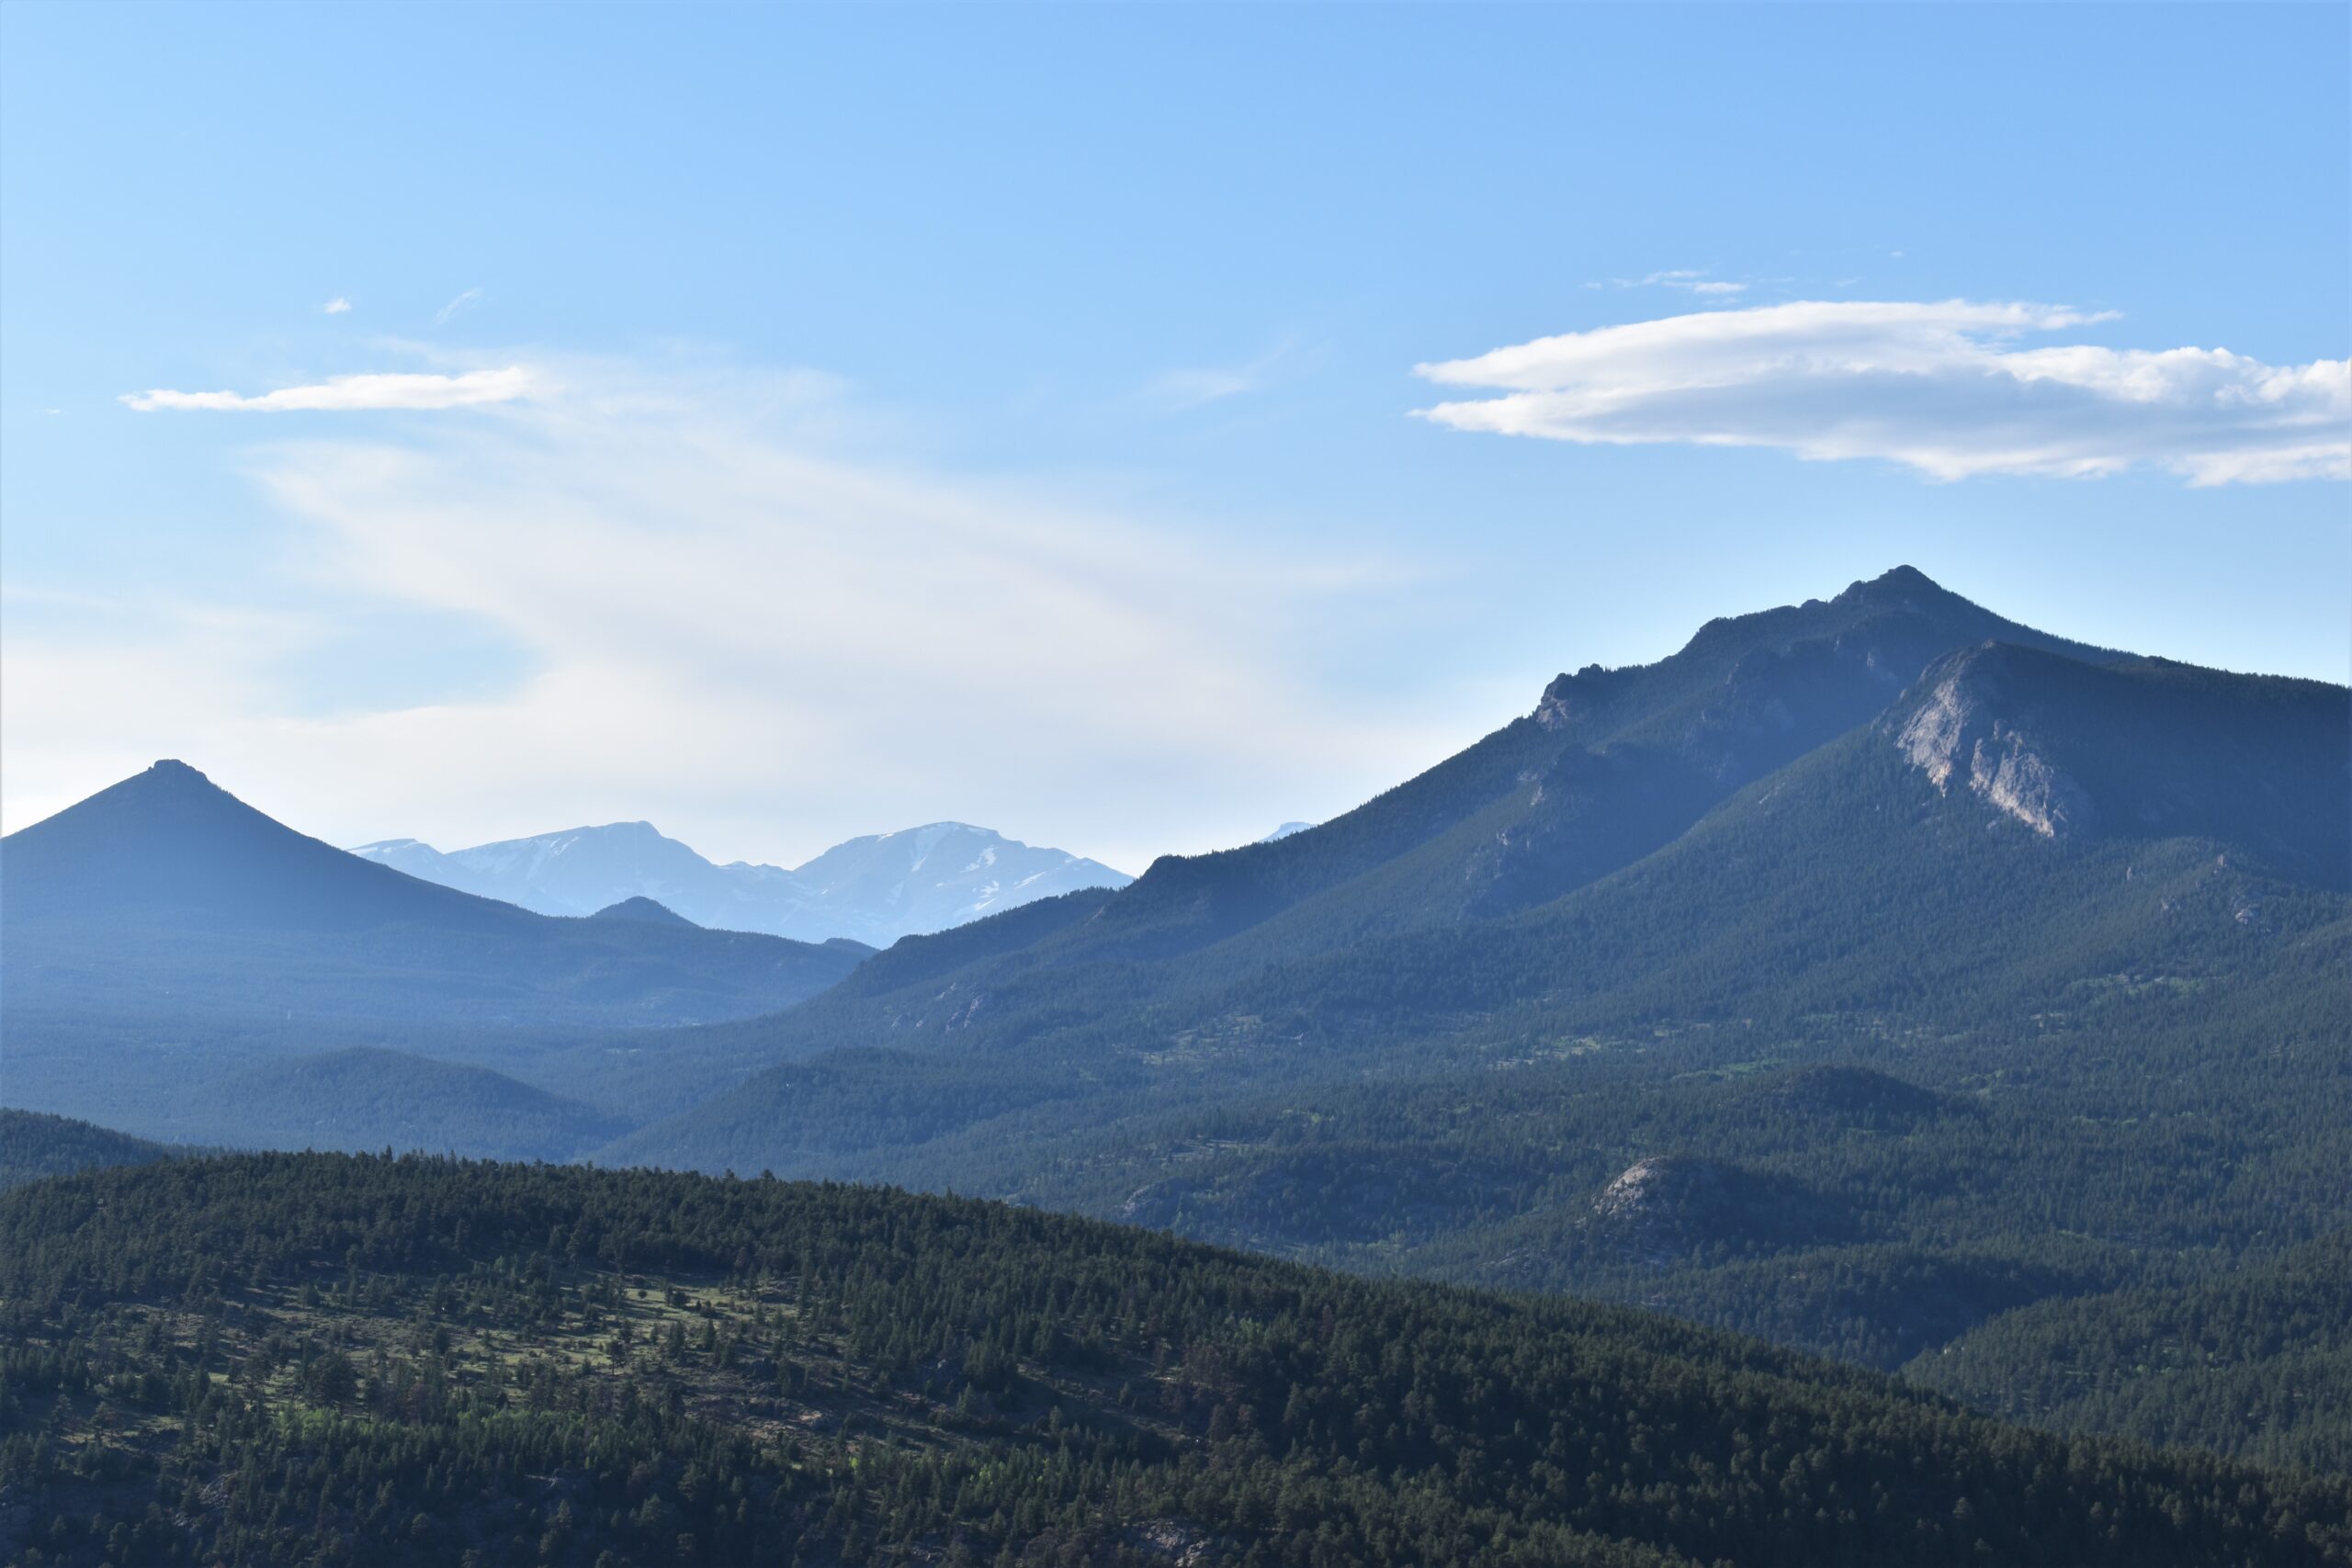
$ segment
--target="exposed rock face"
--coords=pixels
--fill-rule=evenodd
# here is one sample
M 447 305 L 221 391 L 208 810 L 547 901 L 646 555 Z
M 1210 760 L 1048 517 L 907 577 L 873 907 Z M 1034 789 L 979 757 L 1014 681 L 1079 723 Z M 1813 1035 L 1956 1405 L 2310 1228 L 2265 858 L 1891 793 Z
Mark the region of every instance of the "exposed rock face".
M 1611 1181 L 1593 1202 L 1594 1213 L 1604 1220 L 1640 1219 L 1658 1216 L 1664 1210 L 1678 1210 L 1721 1201 L 1724 1191 L 1721 1175 L 1712 1164 L 1698 1160 L 1660 1157 L 1641 1159 Z
M 2094 827 L 2096 815 L 2090 797 L 2081 786 L 2041 755 L 2029 750 L 2024 737 L 1996 723 L 1991 737 L 1978 739 L 1971 753 L 1969 786 L 1986 801 L 2051 839 Z
M 1558 730 L 1588 718 L 1621 698 L 1632 685 L 1638 671 L 1623 669 L 1609 670 L 1596 663 L 1555 678 L 1545 689 L 1532 716 L 1544 728 Z
M 1847 1237 L 1851 1232 L 1851 1217 L 1816 1193 L 1787 1179 L 1696 1156 L 1672 1155 L 1639 1159 L 1605 1186 L 1592 1202 L 1594 1233 L 1631 1259 L 1658 1268 L 1701 1251 L 1762 1253 Z
M 1929 671 L 1928 694 L 1895 730 L 1896 746 L 1939 790 L 1948 792 L 1955 776 L 1975 795 L 2045 837 L 2055 839 L 2094 829 L 2097 812 L 2088 792 L 2034 747 L 2032 740 L 1996 710 L 2006 694 L 1998 644 L 1987 644 Z
M 1735 1209 L 1723 1171 L 1710 1161 L 1667 1156 L 1638 1160 L 1609 1183 L 1592 1202 L 1594 1224 L 1604 1234 L 1612 1234 L 1629 1257 L 1656 1269 L 1736 1228 Z

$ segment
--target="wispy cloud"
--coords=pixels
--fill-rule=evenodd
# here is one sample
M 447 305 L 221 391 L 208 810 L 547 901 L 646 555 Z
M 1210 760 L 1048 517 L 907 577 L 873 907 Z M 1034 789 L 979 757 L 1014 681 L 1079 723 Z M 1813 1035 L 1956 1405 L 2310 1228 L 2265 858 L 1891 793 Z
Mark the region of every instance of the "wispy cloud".
M 447 302 L 434 316 L 435 326 L 444 325 L 455 316 L 478 305 L 484 297 L 484 290 L 479 287 L 468 288 Z
M 329 301 L 321 308 L 322 313 L 332 315 L 346 313 L 354 308 L 347 298 L 338 296 Z
M 1272 384 L 1294 355 L 1295 344 L 1286 340 L 1255 358 L 1238 365 L 1174 368 L 1154 377 L 1144 387 L 1144 396 L 1169 408 L 1182 411 L 1260 390 Z
M 1501 396 L 1442 403 L 1418 412 L 1452 428 L 1595 444 L 1685 444 L 1780 447 L 1811 459 L 1890 458 L 1947 481 L 1982 474 L 2097 477 L 2146 465 L 2203 485 L 2352 477 L 2352 359 L 2277 367 L 2222 349 L 2122 350 L 2079 343 L 2027 348 L 2019 340 L 2112 319 L 2052 304 L 1814 301 L 1684 315 L 1549 337 L 1464 359 L 1419 366 L 1416 373 L 1439 384 L 1499 389 Z
M 965 818 L 1139 866 L 1165 849 L 1215 847 L 1255 835 L 1268 799 L 1346 802 L 1458 745 L 1470 723 L 1449 694 L 1377 699 L 1331 673 L 1330 602 L 1360 606 L 1342 622 L 1385 638 L 1383 607 L 1410 593 L 1397 569 L 1170 528 L 1072 495 L 1068 480 L 944 475 L 892 455 L 827 378 L 711 366 L 538 359 L 529 366 L 539 391 L 488 420 L 424 422 L 272 441 L 242 461 L 293 520 L 279 570 L 302 581 L 319 621 L 248 636 L 157 614 L 100 628 L 93 616 L 6 622 L 13 808 L 63 802 L 156 755 L 185 755 L 223 781 L 268 781 L 268 803 L 306 829 L 356 842 L 397 831 L 479 841 L 571 821 L 651 816 L 707 852 L 777 860 L 910 821 Z M 288 695 L 349 657 L 335 628 L 365 612 L 424 616 L 514 652 L 493 686 L 322 716 Z
M 1747 282 L 1713 278 L 1698 269 L 1672 269 L 1652 272 L 1639 277 L 1620 277 L 1593 281 L 1585 286 L 1589 288 L 1665 288 L 1708 297 L 1731 298 L 1746 293 L 1751 285 Z
M 250 396 L 226 390 L 193 392 L 160 389 L 121 395 L 121 401 L 137 412 L 190 411 L 281 412 L 285 412 L 431 411 L 509 402 L 530 396 L 536 388 L 532 372 L 520 366 L 449 375 L 424 373 L 373 373 L 331 378 L 321 383 L 291 387 Z

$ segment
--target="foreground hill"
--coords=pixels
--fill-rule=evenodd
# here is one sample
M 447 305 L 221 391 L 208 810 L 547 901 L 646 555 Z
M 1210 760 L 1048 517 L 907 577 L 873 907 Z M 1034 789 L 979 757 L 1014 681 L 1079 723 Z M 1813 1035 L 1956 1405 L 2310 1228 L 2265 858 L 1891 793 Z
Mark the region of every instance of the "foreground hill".
M 276 1155 L 65 1177 L 0 1196 L 0 1331 L 8 1348 L 0 1455 L 2 1553 L 55 1563 L 458 1561 L 966 1562 L 1719 1564 L 1997 1562 L 2283 1567 L 2352 1562 L 2352 1487 L 2206 1458 L 2003 1427 L 1875 1377 L 1640 1313 L 1354 1280 L 1119 1228 L 972 1201 L 775 1182 L 372 1157 Z
M 721 930 L 757 931 L 814 942 L 842 937 L 882 947 L 907 934 L 936 931 L 1037 900 L 1087 888 L 1125 886 L 1134 879 L 1091 859 L 1009 839 L 988 829 L 946 822 L 848 840 L 795 869 L 745 863 L 714 863 L 642 821 L 576 829 L 443 853 L 413 839 L 391 840 L 356 847 L 352 852 L 420 878 L 551 915 L 582 916 L 631 898 L 651 898 L 697 924 Z

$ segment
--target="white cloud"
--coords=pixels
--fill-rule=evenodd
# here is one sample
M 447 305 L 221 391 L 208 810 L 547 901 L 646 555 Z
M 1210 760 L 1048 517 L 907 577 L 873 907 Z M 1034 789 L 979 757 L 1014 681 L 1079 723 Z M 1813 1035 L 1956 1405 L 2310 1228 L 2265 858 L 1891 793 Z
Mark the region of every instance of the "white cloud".
M 484 296 L 481 288 L 470 288 L 447 301 L 435 315 L 434 324 L 437 326 L 445 324 L 455 316 L 479 304 Z
M 1810 459 L 1890 458 L 1946 480 L 1984 474 L 2093 477 L 2148 465 L 2203 485 L 2352 476 L 2352 360 L 2276 367 L 2221 349 L 2120 350 L 2078 343 L 2024 348 L 2021 338 L 2111 320 L 2059 305 L 1951 302 L 1812 301 L 1685 315 L 1549 337 L 1465 359 L 1417 366 L 1417 373 L 1440 384 L 1498 389 L 1502 396 L 1441 403 L 1419 415 L 1458 429 L 1608 445 L 1676 444 L 1779 447 Z
M 1709 297 L 1730 298 L 1745 293 L 1750 286 L 1747 282 L 1714 279 L 1702 270 L 1683 268 L 1656 271 L 1636 278 L 1619 277 L 1589 283 L 1586 287 L 1592 288 L 1666 288 Z
M 322 313 L 333 315 L 349 312 L 353 308 L 347 298 L 339 296 L 321 307 Z
M 139 412 L 182 411 L 260 412 L 430 411 L 509 402 L 530 396 L 537 390 L 531 373 L 520 366 L 449 375 L 424 373 L 371 373 L 332 378 L 321 383 L 286 388 L 252 397 L 230 391 L 189 392 L 157 389 L 121 396 L 120 401 Z
M 300 618 L 231 604 L 7 621 L 8 807 L 19 823 L 163 755 L 179 755 L 310 831 L 348 843 L 396 833 L 468 843 L 591 821 L 649 818 L 708 853 L 790 863 L 850 835 L 956 817 L 1138 869 L 1161 850 L 1211 848 L 1255 835 L 1271 799 L 1332 813 L 1449 752 L 1496 712 L 1433 689 L 1414 702 L 1357 691 L 1334 616 L 1374 646 L 1393 634 L 1396 573 L 1155 525 L 1032 485 L 935 476 L 874 448 L 822 378 L 566 361 L 528 367 L 537 395 L 498 418 L 274 443 L 246 459 L 267 496 L 302 525 L 269 580 L 300 583 Z M 344 605 L 438 618 L 515 651 L 501 685 L 322 716 L 291 694 L 334 682 Z

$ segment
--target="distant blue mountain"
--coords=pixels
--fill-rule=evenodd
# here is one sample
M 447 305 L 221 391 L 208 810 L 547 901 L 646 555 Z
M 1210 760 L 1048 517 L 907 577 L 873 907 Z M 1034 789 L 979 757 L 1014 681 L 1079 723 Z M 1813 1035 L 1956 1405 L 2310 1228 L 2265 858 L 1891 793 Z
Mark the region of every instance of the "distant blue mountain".
M 0 950 L 12 1017 L 60 1008 L 82 1014 L 267 1015 L 448 1021 L 466 1024 L 682 1023 L 745 1016 L 786 1007 L 839 980 L 861 957 L 857 951 L 642 919 L 556 919 L 415 878 L 299 833 L 239 801 L 186 763 L 169 760 L 0 841 Z
M 881 948 L 906 935 L 933 932 L 1035 901 L 1088 888 L 1122 888 L 1134 879 L 1106 865 L 1057 849 L 1032 847 L 986 829 L 947 822 L 852 840 L 794 869 L 739 862 L 718 865 L 643 821 L 580 828 L 444 853 L 411 838 L 360 845 L 350 852 L 429 881 L 548 915 L 589 915 L 632 899 L 650 899 L 682 920 L 714 930 L 763 932 L 812 942 L 842 936 Z

